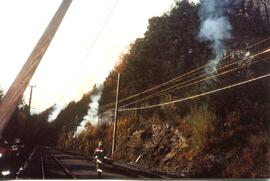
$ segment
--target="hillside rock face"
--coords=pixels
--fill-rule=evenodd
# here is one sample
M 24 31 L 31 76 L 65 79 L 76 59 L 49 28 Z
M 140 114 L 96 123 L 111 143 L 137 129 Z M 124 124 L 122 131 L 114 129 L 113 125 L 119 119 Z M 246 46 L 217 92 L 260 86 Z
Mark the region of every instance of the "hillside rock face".
M 179 128 L 174 127 L 167 124 L 156 123 L 149 125 L 147 129 L 140 129 L 135 131 L 129 135 L 121 135 L 118 144 L 117 154 L 118 156 L 117 160 L 127 163 L 127 162 L 135 166 L 136 166 L 152 170 L 151 169 L 155 168 L 155 171 L 169 172 L 172 174 L 180 174 L 179 169 L 183 167 L 177 164 L 178 160 L 178 156 L 180 152 L 188 148 L 190 144 L 190 141 Z
M 130 164 L 133 166 L 149 170 L 172 177 L 212 178 L 231 177 L 266 177 L 270 174 L 269 170 L 270 166 L 269 161 L 264 159 L 270 155 L 267 137 L 264 133 L 258 130 L 258 135 L 248 133 L 253 129 L 248 125 L 243 126 L 239 123 L 229 127 L 227 126 L 217 132 L 213 133 L 212 137 L 205 143 L 205 146 L 200 148 L 193 143 L 196 138 L 192 134 L 191 126 L 186 120 L 181 120 L 179 124 L 174 125 L 164 122 L 158 122 L 144 121 L 144 125 L 133 129 L 128 128 L 119 130 L 119 138 L 117 143 L 116 158 L 117 161 Z

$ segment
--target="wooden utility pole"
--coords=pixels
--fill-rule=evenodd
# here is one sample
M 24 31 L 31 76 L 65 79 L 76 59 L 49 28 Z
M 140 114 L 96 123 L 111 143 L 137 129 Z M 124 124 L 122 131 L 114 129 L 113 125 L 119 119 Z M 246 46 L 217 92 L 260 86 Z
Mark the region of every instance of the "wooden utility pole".
M 41 60 L 46 51 L 56 32 L 70 5 L 73 0 L 63 0 L 60 6 L 51 21 L 42 35 L 38 42 L 20 71 L 5 95 L 0 105 L 0 136 L 1 136 L 7 124 L 16 108 L 17 105 L 21 99 L 25 90 L 27 87 L 31 79 Z
M 30 92 L 29 105 L 29 116 L 31 113 L 31 108 L 32 96 L 33 88 L 37 87 L 35 86 L 30 86 Z
M 118 73 L 117 85 L 116 96 L 115 110 L 114 119 L 114 123 L 113 136 L 112 151 L 112 159 L 114 158 L 114 154 L 116 142 L 116 136 L 117 126 L 118 110 L 118 103 L 119 91 L 120 77 L 120 73 Z

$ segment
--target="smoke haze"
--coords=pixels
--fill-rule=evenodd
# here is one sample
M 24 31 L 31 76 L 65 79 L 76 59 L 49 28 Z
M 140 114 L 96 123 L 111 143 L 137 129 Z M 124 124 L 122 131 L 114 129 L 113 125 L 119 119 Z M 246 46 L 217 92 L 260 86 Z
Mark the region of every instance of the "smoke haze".
M 89 109 L 87 115 L 83 117 L 83 119 L 79 126 L 77 128 L 76 134 L 80 134 L 84 129 L 87 122 L 89 122 L 93 125 L 97 125 L 98 121 L 98 113 L 99 101 L 101 97 L 102 90 L 102 86 L 98 87 L 100 88 L 97 88 L 96 92 L 90 97 L 91 101 L 89 104 Z
M 224 52 L 224 41 L 229 40 L 233 37 L 231 37 L 232 26 L 230 22 L 228 17 L 224 14 L 227 12 L 225 11 L 230 9 L 230 7 L 237 3 L 237 0 L 236 1 L 230 0 L 202 0 L 201 2 L 201 6 L 199 11 L 199 15 L 201 24 L 200 25 L 200 29 L 198 35 L 199 40 L 203 42 L 210 42 L 210 47 L 212 51 L 214 57 L 210 62 L 212 66 L 211 67 L 212 71 L 215 71 L 218 64 Z

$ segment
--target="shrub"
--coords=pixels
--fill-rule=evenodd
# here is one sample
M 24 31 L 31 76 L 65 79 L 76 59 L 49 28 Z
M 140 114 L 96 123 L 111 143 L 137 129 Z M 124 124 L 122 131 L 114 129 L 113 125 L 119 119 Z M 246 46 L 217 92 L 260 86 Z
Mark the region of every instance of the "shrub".
M 206 146 L 209 141 L 210 137 L 214 130 L 214 126 L 215 120 L 216 118 L 214 113 L 209 110 L 208 105 L 209 104 L 204 104 L 198 107 L 192 107 L 190 111 L 190 114 L 186 119 L 190 125 L 192 134 L 191 139 L 191 144 L 192 148 L 198 151 L 198 150 L 202 149 Z

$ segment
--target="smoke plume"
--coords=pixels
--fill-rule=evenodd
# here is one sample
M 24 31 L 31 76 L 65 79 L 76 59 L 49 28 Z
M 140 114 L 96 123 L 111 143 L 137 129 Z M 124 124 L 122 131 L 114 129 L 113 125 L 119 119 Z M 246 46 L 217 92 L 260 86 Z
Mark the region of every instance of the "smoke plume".
M 90 97 L 91 100 L 89 104 L 89 109 L 87 115 L 83 117 L 83 119 L 79 126 L 77 128 L 76 134 L 79 134 L 84 130 L 86 123 L 90 122 L 93 125 L 97 125 L 98 121 L 98 113 L 99 101 L 101 97 L 102 89 L 101 85 L 100 87 L 96 89 L 95 93 Z
M 218 64 L 224 52 L 224 42 L 227 40 L 231 39 L 231 34 L 232 26 L 230 22 L 228 17 L 225 14 L 225 12 L 230 10 L 230 6 L 231 7 L 235 4 L 237 0 L 236 1 L 232 0 L 202 0 L 201 2 L 201 6 L 199 11 L 200 23 L 201 21 L 198 37 L 200 41 L 210 42 L 210 47 L 211 47 L 214 58 L 210 61 L 212 66 L 211 67 L 211 71 L 215 71 Z

